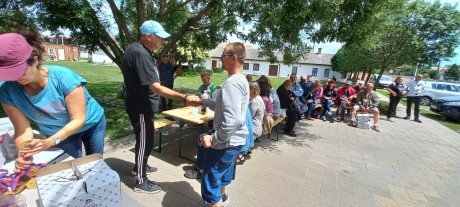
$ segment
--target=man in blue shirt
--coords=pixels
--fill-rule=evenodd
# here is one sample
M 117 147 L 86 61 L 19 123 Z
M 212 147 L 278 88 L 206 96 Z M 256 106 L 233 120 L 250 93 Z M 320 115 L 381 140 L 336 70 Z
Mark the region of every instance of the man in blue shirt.
M 419 114 L 420 110 L 419 110 L 421 98 L 424 88 L 423 84 L 421 81 L 423 76 L 421 74 L 417 74 L 419 75 L 416 75 L 415 80 L 411 80 L 406 88 L 407 94 L 407 98 L 406 115 L 407 116 L 402 119 L 410 120 L 411 108 L 412 103 L 414 103 L 414 121 L 419 123 L 423 123 L 422 122 L 419 118 Z
M 157 68 L 159 72 L 160 84 L 170 89 L 173 89 L 174 84 L 174 80 L 176 76 L 181 74 L 181 68 L 177 69 L 174 64 L 170 62 L 169 55 L 167 54 L 163 54 L 161 60 L 162 58 L 162 62 L 157 65 Z M 172 99 L 168 99 L 168 100 L 166 104 L 166 99 L 165 97 L 161 97 L 161 107 L 162 111 L 170 110 L 172 109 L 173 101 Z

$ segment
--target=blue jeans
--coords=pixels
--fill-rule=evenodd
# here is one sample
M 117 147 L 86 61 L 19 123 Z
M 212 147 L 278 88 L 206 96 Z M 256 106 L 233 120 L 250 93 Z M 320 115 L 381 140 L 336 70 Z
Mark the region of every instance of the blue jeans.
M 200 135 L 199 135 L 198 139 L 197 150 L 197 156 L 196 165 L 196 169 L 202 171 L 204 167 L 204 159 L 206 155 L 208 148 L 204 148 L 199 139 L 205 135 L 209 135 L 209 133 L 205 133 Z
M 82 157 L 82 142 L 83 144 L 87 155 L 95 154 L 96 153 L 103 154 L 104 150 L 104 140 L 105 136 L 106 124 L 105 116 L 103 116 L 97 124 L 85 131 L 78 133 L 74 134 L 70 136 L 59 144 L 56 146 L 58 147 L 71 156 L 75 158 L 79 158 Z
M 305 115 L 306 119 L 308 117 L 311 117 L 311 113 L 313 109 L 313 103 L 307 103 L 307 106 L 308 108 L 304 115 Z
M 201 188 L 201 192 L 202 198 L 205 204 L 214 204 L 220 201 L 222 197 L 221 192 L 221 188 L 226 186 L 230 184 L 234 173 L 234 169 L 235 161 L 237 157 L 241 150 L 242 146 L 237 146 L 224 149 L 218 149 L 208 148 L 204 160 L 204 167 L 202 177 Z
M 323 117 L 327 112 L 330 112 L 331 108 L 331 102 L 329 100 L 325 100 L 324 102 L 323 100 L 324 108 L 322 114 Z

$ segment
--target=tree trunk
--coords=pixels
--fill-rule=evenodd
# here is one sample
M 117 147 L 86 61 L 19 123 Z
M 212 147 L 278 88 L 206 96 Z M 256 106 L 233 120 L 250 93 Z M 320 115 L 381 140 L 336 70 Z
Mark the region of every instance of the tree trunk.
M 365 71 L 369 71 L 366 73 L 368 74 L 366 78 L 365 83 L 366 85 L 368 83 L 371 76 L 371 73 L 372 69 L 370 68 Z
M 364 80 L 365 78 L 366 73 L 367 75 L 367 70 L 365 70 L 367 69 L 363 70 L 363 73 L 361 77 L 361 80 Z
M 143 0 L 136 0 L 136 4 L 137 18 L 137 27 L 136 27 L 138 30 L 138 39 L 140 39 L 141 35 L 142 35 L 140 31 L 140 27 L 145 20 L 145 17 L 144 4 Z

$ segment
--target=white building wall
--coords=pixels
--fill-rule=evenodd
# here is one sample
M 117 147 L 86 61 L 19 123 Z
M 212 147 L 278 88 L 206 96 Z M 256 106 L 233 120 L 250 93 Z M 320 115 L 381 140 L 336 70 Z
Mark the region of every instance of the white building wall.
M 248 60 L 244 62 L 249 64 L 248 70 L 243 70 L 243 74 L 247 74 L 264 75 L 268 76 L 269 72 L 269 65 L 278 65 L 278 77 L 288 77 L 292 72 L 293 67 L 296 66 L 297 68 L 297 77 L 303 76 L 312 75 L 313 68 L 318 68 L 318 72 L 314 78 L 316 80 L 323 80 L 332 79 L 333 75 L 338 81 L 342 80 L 341 74 L 337 72 L 332 72 L 331 66 L 317 65 L 299 64 L 287 65 L 280 63 L 276 63 L 272 64 L 266 61 L 258 61 Z M 212 66 L 212 60 L 210 59 L 205 61 L 205 67 L 211 70 Z M 259 64 L 259 71 L 253 71 L 254 64 Z M 222 67 L 222 62 L 218 59 L 213 59 L 217 61 L 217 67 Z M 326 69 L 330 69 L 329 72 L 329 76 L 325 77 L 324 78 L 324 74 Z
M 94 63 L 98 63 L 111 64 L 113 61 L 106 55 L 99 55 L 93 54 L 91 55 L 92 59 L 93 64 Z

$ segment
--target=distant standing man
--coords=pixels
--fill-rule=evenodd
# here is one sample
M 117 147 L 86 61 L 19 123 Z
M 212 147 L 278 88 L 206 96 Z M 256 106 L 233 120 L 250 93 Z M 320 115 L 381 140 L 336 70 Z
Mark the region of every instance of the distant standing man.
M 157 69 L 158 68 L 161 85 L 166 87 L 170 89 L 173 89 L 174 83 L 174 79 L 175 79 L 177 75 L 181 74 L 182 71 L 181 71 L 180 67 L 175 67 L 175 65 L 174 64 L 170 62 L 168 54 L 163 54 L 161 58 L 162 62 L 157 65 Z M 161 107 L 162 111 L 170 110 L 172 109 L 173 101 L 172 99 L 168 99 L 166 102 L 166 98 L 162 96 L 161 99 Z
M 246 124 L 246 114 L 249 102 L 249 85 L 246 77 L 242 74 L 244 61 L 246 54 L 244 45 L 241 43 L 230 43 L 225 48 L 221 58 L 223 69 L 228 72 L 229 77 L 222 85 L 221 89 L 217 92 L 216 102 L 209 99 L 203 99 L 203 105 L 211 108 L 215 110 L 214 121 L 214 128 L 209 135 L 205 135 L 200 138 L 201 144 L 208 149 L 204 159 L 203 174 L 201 178 L 201 193 L 204 203 L 208 206 L 226 206 L 230 202 L 229 198 L 225 192 L 225 187 L 231 183 L 236 158 L 245 144 L 248 131 Z
M 160 191 L 161 187 L 147 178 L 146 175 L 158 170 L 147 165 L 148 158 L 153 148 L 154 125 L 153 124 L 153 113 L 149 96 L 149 88 L 156 94 L 170 98 L 183 100 L 190 104 L 199 102 L 199 98 L 195 96 L 190 96 L 179 93 L 161 85 L 157 75 L 154 69 L 155 63 L 151 53 L 162 46 L 165 38 L 170 36 L 158 22 L 150 20 L 143 23 L 140 29 L 142 35 L 139 41 L 131 44 L 127 49 L 123 58 L 122 71 L 126 88 L 125 106 L 134 130 L 136 140 L 135 149 L 135 165 L 131 173 L 137 176 L 137 180 L 134 186 L 134 192 L 156 193 Z
M 406 115 L 407 116 L 402 119 L 410 120 L 411 110 L 411 106 L 413 102 L 414 104 L 414 121 L 419 123 L 423 123 L 422 122 L 419 118 L 421 96 L 424 90 L 424 87 L 422 82 L 421 81 L 423 76 L 421 74 L 417 74 L 419 75 L 416 75 L 415 80 L 411 80 L 406 88 L 407 94 L 407 98 Z

